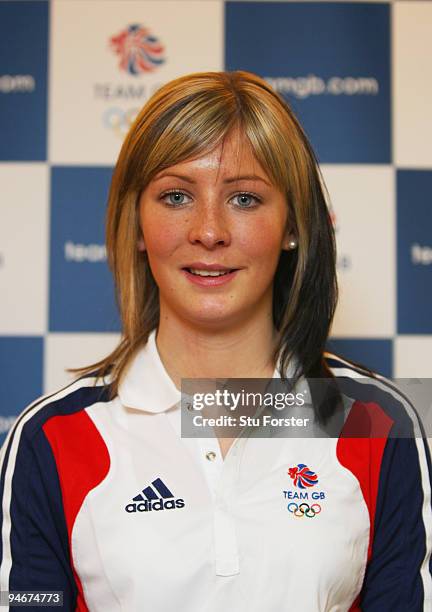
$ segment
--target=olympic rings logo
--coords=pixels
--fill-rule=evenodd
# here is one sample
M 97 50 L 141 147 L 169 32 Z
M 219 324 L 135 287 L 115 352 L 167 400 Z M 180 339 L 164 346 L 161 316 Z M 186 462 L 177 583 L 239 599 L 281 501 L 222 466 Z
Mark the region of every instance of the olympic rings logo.
M 131 126 L 139 111 L 139 108 L 131 108 L 127 110 L 117 107 L 107 108 L 103 115 L 103 122 L 106 127 L 113 130 L 118 136 L 123 138 Z
M 290 502 L 287 506 L 288 511 L 296 517 L 301 518 L 305 516 L 309 518 L 313 518 L 314 517 L 321 512 L 321 506 L 316 503 L 310 506 L 306 503 L 298 504 L 294 502 Z

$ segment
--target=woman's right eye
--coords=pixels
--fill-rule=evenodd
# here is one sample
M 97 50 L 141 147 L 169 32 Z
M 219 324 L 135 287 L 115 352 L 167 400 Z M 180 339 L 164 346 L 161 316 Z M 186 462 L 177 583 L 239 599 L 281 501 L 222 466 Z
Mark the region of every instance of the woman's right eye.
M 189 196 L 183 192 L 179 191 L 171 191 L 163 193 L 159 198 L 164 201 L 168 206 L 172 206 L 174 207 L 178 205 L 186 204 L 190 200 Z M 187 197 L 189 200 L 186 202 Z

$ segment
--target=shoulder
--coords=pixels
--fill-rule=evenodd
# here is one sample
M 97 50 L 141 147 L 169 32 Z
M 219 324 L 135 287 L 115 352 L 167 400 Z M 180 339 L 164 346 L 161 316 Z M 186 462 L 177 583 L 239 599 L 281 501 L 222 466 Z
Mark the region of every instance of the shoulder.
M 425 527 L 430 531 L 432 524 L 431 501 L 432 469 L 429 444 L 422 420 L 424 413 L 418 411 L 418 406 L 392 381 L 376 373 L 333 354 L 327 353 L 325 359 L 343 395 L 350 398 L 352 402 L 344 423 L 338 449 L 342 462 L 358 476 L 363 484 L 363 490 L 368 492 L 369 505 L 374 516 L 376 505 L 378 516 L 387 516 L 389 509 L 404 508 L 407 514 L 412 513 L 414 506 L 418 511 L 418 520 L 423 535 Z
M 39 397 L 21 412 L 10 430 L 0 453 L 0 495 L 5 503 L 13 510 L 16 521 L 34 506 L 27 500 L 31 499 L 44 500 L 46 495 L 61 515 L 61 505 L 60 481 L 67 477 L 74 482 L 86 482 L 85 477 L 91 468 L 99 474 L 106 471 L 107 455 L 104 442 L 91 417 L 91 413 L 110 403 L 110 386 L 108 377 L 99 378 L 95 375 L 89 374 L 52 393 Z
M 392 423 L 394 437 L 425 437 L 423 425 L 419 416 L 418 409 L 408 395 L 391 380 L 361 365 L 328 352 L 324 355 L 326 364 L 337 381 L 338 387 L 343 394 L 354 400 L 354 405 L 367 407 L 371 418 L 385 418 Z
M 69 420 L 65 417 L 80 416 L 89 408 L 101 402 L 105 403 L 110 401 L 110 379 L 108 375 L 104 378 L 97 377 L 95 373 L 90 373 L 73 381 L 67 385 L 51 393 L 42 395 L 26 407 L 17 417 L 8 434 L 1 451 L 2 459 L 13 450 L 24 444 L 32 445 L 43 433 L 45 427 L 53 420 L 64 420 L 66 429 Z

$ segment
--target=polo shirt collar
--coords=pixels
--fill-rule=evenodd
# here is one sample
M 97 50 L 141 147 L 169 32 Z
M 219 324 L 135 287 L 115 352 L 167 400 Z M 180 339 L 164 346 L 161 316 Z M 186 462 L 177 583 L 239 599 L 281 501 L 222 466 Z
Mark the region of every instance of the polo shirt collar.
M 177 388 L 167 372 L 161 360 L 156 343 L 156 328 L 149 335 L 147 344 L 139 350 L 133 359 L 119 386 L 118 393 L 121 403 L 127 407 L 152 413 L 159 413 L 167 411 L 181 400 L 181 391 Z M 277 366 L 273 374 L 273 378 L 280 378 Z M 288 378 L 292 373 L 293 367 L 289 365 L 288 370 Z
M 149 335 L 146 345 L 137 352 L 119 386 L 118 393 L 121 402 L 124 406 L 152 413 L 160 413 L 166 411 L 181 400 L 181 394 L 168 374 L 160 358 L 156 343 L 156 328 Z

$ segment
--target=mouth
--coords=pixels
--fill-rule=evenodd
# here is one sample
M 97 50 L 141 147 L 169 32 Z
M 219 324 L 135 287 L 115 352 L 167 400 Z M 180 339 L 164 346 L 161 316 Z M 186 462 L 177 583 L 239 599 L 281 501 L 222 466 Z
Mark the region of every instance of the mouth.
M 182 269 L 195 276 L 204 278 L 209 277 L 216 278 L 228 275 L 238 270 L 236 269 L 232 269 L 210 270 L 203 270 L 192 268 L 186 267 Z
M 209 270 L 204 270 L 187 267 L 182 268 L 182 272 L 189 281 L 195 285 L 203 287 L 216 287 L 230 282 L 237 274 L 241 270 L 237 269 Z

